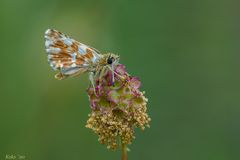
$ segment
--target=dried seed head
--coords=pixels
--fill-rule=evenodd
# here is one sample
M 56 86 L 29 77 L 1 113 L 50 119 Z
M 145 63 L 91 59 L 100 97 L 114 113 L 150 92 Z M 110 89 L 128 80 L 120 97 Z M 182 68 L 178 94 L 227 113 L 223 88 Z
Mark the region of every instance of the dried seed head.
M 131 76 L 126 72 L 125 68 L 122 64 L 118 64 L 114 70 L 117 74 L 115 74 L 115 81 L 113 86 L 112 77 L 112 71 L 107 71 L 101 79 L 97 79 L 95 88 L 96 94 L 94 93 L 94 89 L 90 86 L 87 91 L 89 98 L 90 104 L 92 111 L 89 115 L 89 118 L 87 122 L 86 127 L 91 129 L 99 136 L 98 141 L 102 144 L 106 144 L 108 149 L 115 149 L 118 147 L 119 139 L 120 137 L 121 142 L 125 144 L 130 144 L 134 138 L 134 129 L 138 127 L 143 130 L 144 130 L 146 126 L 149 127 L 150 118 L 146 112 L 147 108 L 146 109 L 147 99 L 144 95 L 144 92 L 138 91 L 141 84 L 139 79 Z

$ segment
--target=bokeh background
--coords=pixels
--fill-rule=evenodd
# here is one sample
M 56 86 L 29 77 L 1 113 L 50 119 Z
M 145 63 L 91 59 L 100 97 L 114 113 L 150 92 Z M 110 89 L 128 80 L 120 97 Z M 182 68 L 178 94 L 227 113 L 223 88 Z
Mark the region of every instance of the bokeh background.
M 166 0 L 72 0 L 0 0 L 0 40 L 1 56 L 0 123 L 0 159 L 4 160 L 6 155 L 25 155 L 27 160 L 77 160 L 82 159 L 95 160 L 120 159 L 120 151 L 113 152 L 98 143 L 96 135 L 90 130 L 84 127 L 90 111 L 87 95 L 85 91 L 89 83 L 87 74 L 62 81 L 54 80 L 54 73 L 48 65 L 44 45 L 43 35 L 46 29 L 54 28 L 67 34 L 73 38 L 96 48 L 104 53 L 109 51 L 121 55 L 121 63 L 127 66 L 128 73 L 140 77 L 143 84 L 141 89 L 146 91 L 146 95 L 149 99 L 148 112 L 152 119 L 151 128 L 144 131 L 136 130 L 136 138 L 130 147 L 131 151 L 128 155 L 129 160 L 236 160 L 240 159 L 240 71 L 240 43 L 239 2 L 231 0 L 205 0 L 197 1 L 185 0 L 181 1 L 175 0 L 170 1 Z

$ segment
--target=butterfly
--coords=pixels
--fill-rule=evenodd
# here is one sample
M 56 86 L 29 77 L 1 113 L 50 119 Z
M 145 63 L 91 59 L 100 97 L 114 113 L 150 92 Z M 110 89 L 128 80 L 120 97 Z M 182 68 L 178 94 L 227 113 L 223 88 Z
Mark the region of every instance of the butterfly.
M 118 65 L 119 60 L 119 56 L 111 53 L 102 54 L 97 50 L 91 47 L 81 43 L 58 31 L 53 29 L 47 29 L 44 36 L 45 40 L 45 47 L 49 64 L 53 70 L 59 71 L 55 76 L 56 79 L 60 80 L 64 79 L 68 77 L 73 77 L 79 75 L 83 73 L 89 73 L 89 78 L 95 89 L 95 80 L 102 77 L 107 70 L 111 70 L 113 73 L 113 83 L 114 81 L 114 66 Z

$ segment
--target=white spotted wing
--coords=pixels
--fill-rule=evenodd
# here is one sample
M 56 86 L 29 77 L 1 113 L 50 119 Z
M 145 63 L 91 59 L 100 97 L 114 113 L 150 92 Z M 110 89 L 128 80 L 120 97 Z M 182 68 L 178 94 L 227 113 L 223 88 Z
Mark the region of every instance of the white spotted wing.
M 72 39 L 68 36 L 58 31 L 52 29 L 48 29 L 45 33 L 45 46 L 49 63 L 51 67 L 55 70 L 61 71 L 60 72 L 56 78 L 60 79 L 64 76 L 69 76 L 74 75 L 80 73 L 86 72 L 89 67 L 93 64 L 99 59 L 101 55 L 96 50 L 73 39 Z M 60 75 L 62 77 L 57 77 Z

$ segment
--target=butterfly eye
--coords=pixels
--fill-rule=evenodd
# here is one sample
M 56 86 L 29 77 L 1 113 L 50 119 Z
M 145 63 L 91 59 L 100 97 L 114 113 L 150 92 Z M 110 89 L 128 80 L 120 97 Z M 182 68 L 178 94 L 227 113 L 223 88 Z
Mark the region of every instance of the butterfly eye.
M 112 57 L 108 57 L 107 62 L 108 64 L 112 64 L 114 60 L 114 58 Z

